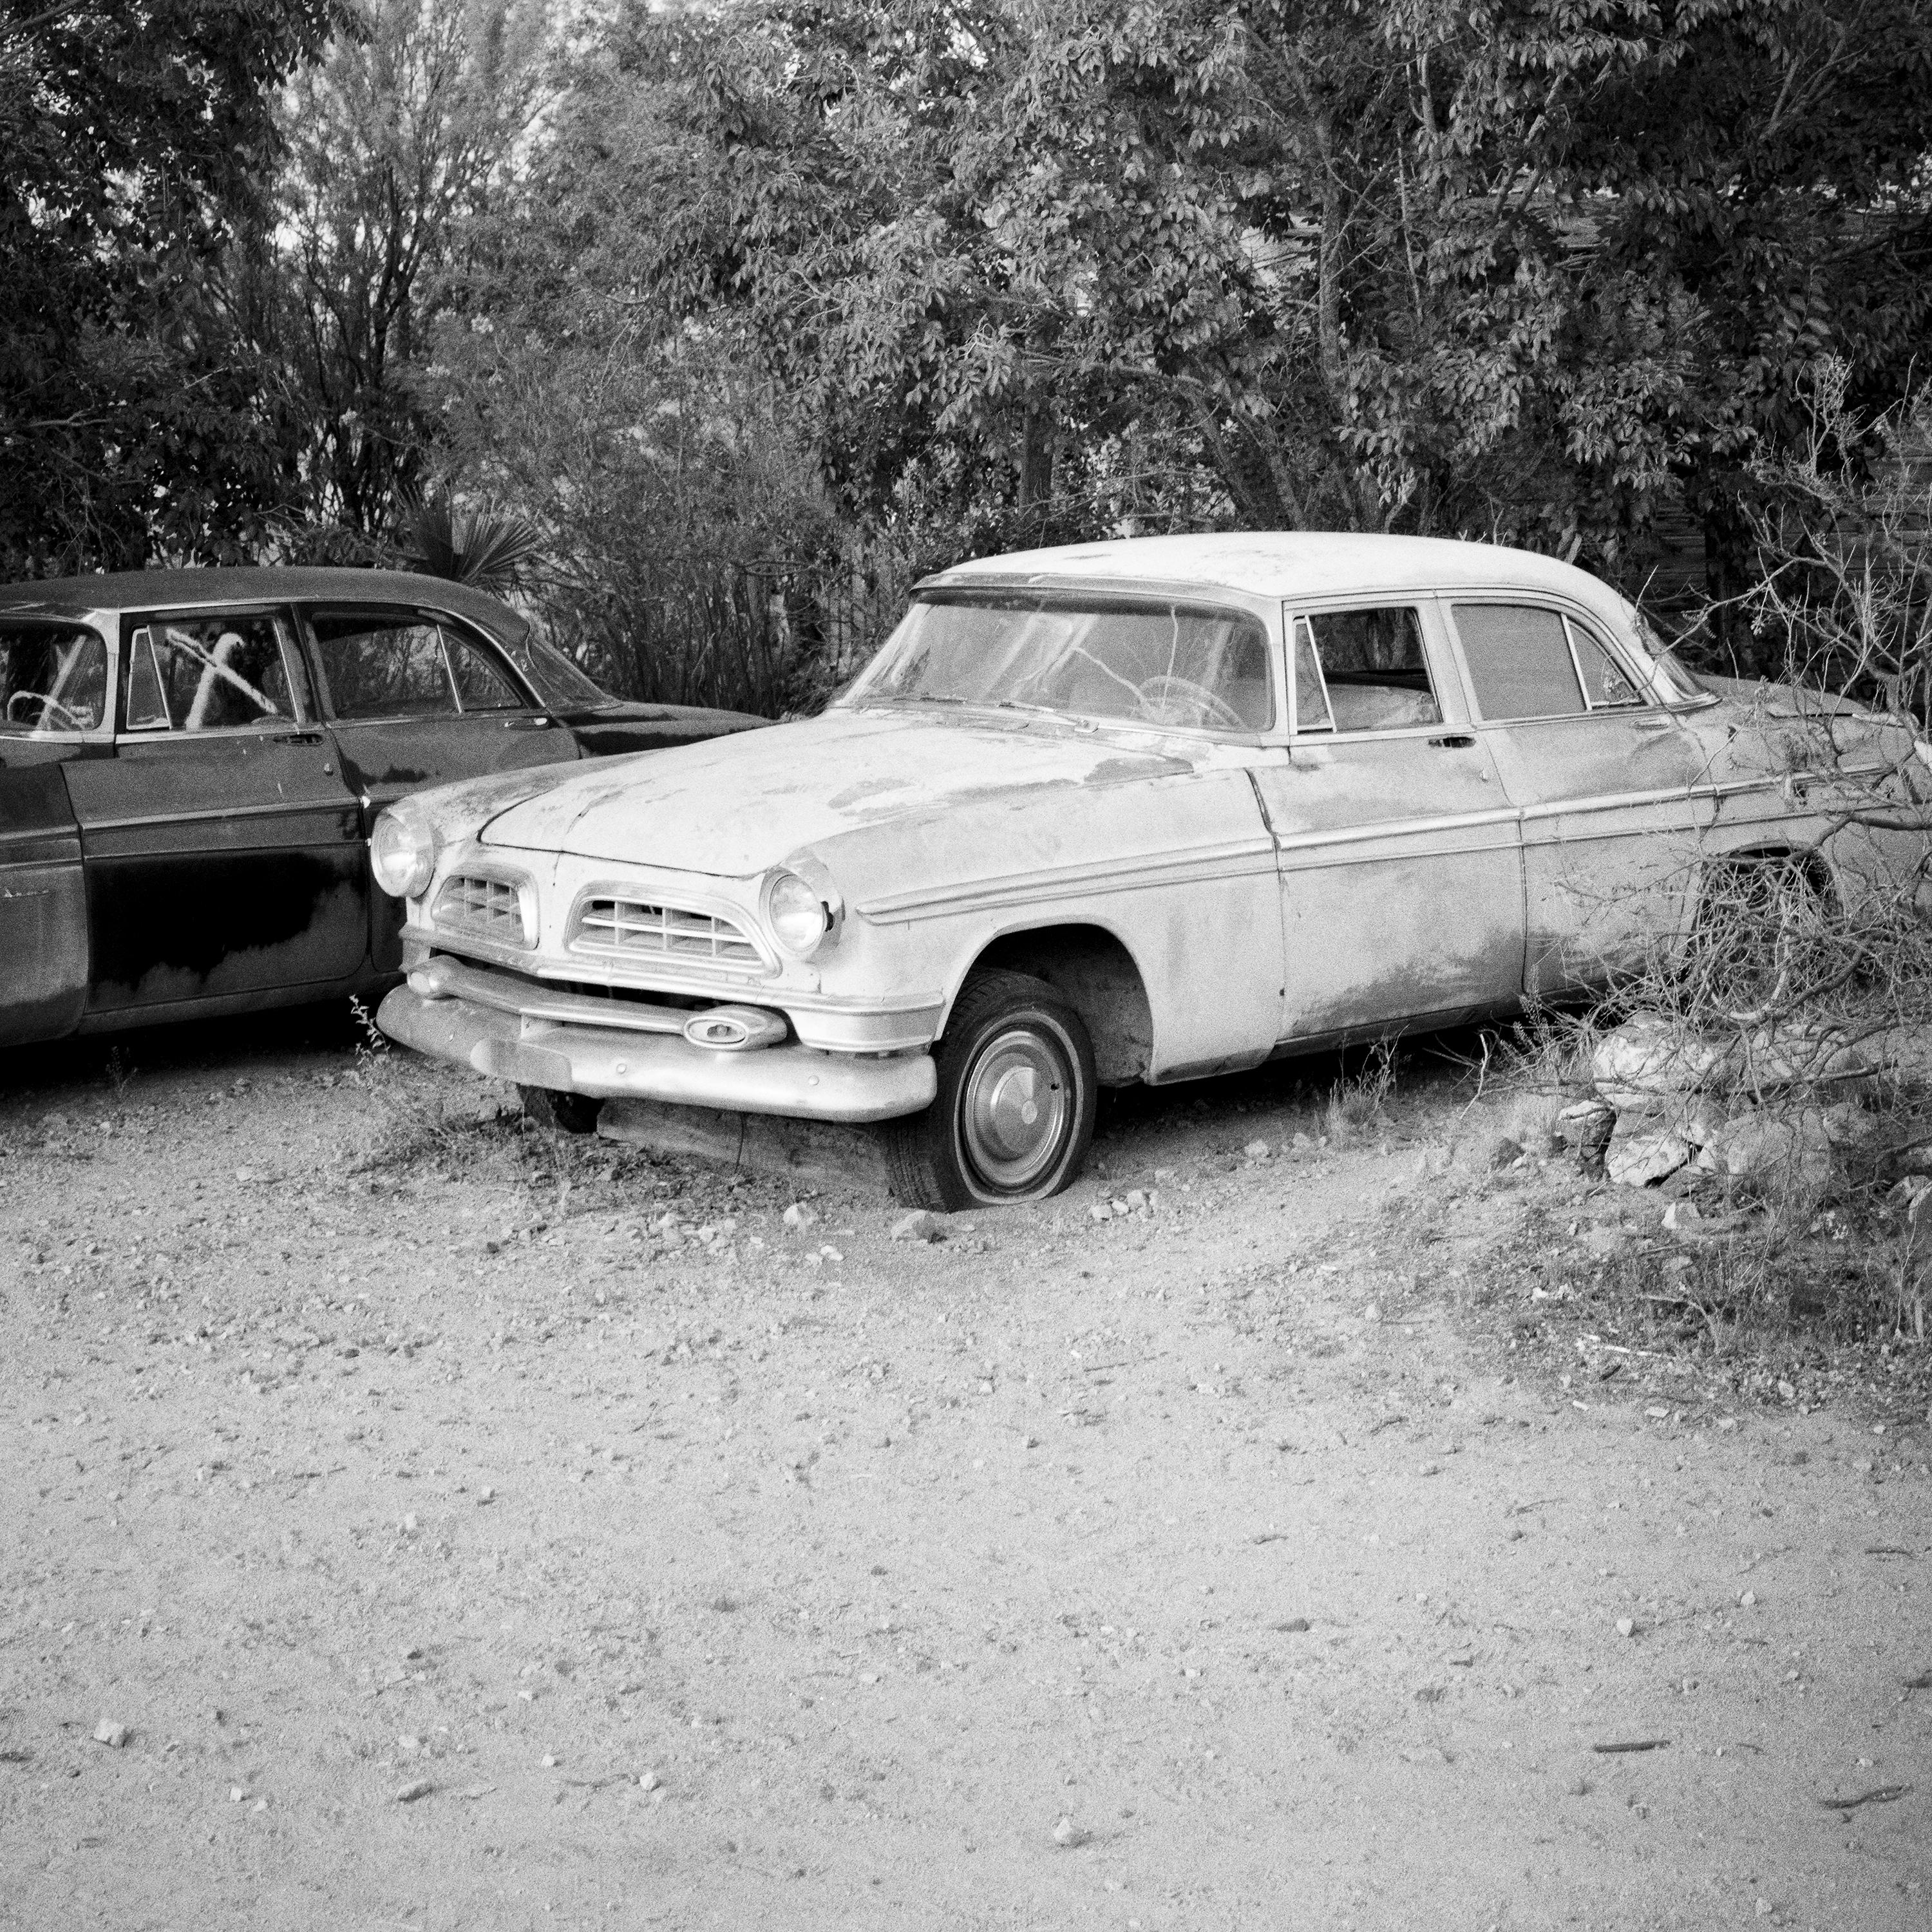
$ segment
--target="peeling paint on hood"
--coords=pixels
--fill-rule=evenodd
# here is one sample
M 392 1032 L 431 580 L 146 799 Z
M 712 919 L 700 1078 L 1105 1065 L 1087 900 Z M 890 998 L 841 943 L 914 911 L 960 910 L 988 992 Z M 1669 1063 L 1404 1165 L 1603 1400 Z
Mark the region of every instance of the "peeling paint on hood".
M 954 716 L 860 710 L 580 768 L 544 795 L 515 804 L 487 825 L 484 844 L 724 876 L 751 876 L 818 842 L 863 827 L 945 817 L 968 802 L 1060 788 L 1082 788 L 1154 779 L 1189 771 L 1190 763 L 1161 749 L 1124 746 L 1118 736 Z

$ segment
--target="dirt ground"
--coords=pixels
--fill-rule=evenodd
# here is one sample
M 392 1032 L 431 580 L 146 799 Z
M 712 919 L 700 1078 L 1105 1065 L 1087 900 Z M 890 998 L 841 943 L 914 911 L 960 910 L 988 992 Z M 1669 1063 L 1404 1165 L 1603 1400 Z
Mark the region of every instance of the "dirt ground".
M 825 1193 L 787 1224 L 794 1194 L 537 1132 L 499 1090 L 410 1063 L 358 1078 L 352 1030 L 316 1016 L 100 1045 L 14 1055 L 0 1085 L 0 1922 L 23 1927 L 1210 1928 L 1924 1927 L 1932 1924 L 1932 1491 L 1924 1415 L 1730 1400 L 1533 1347 L 1526 1229 L 1574 1246 L 1604 1217 L 1656 1216 L 1552 1163 L 1497 1179 L 1472 1159 L 1467 1090 L 1413 1061 L 1383 1123 L 1347 1145 L 1317 1145 L 1319 1066 L 1128 1100 L 1104 1120 L 1096 1174 L 1046 1208 L 956 1220 L 932 1246 L 892 1241 L 887 1201 Z M 1473 1288 L 1496 1255 L 1511 1256 L 1497 1299 Z

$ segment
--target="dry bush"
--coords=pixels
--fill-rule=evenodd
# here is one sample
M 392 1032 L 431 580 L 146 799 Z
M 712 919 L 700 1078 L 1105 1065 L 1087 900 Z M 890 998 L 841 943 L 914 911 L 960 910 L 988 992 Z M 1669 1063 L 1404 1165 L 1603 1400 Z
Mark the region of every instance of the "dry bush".
M 1372 1047 L 1361 1069 L 1354 1076 L 1338 1079 L 1332 1086 L 1323 1114 L 1323 1130 L 1330 1143 L 1339 1146 L 1380 1126 L 1384 1119 L 1386 1104 L 1396 1084 L 1393 1043 L 1383 1040 Z
M 1694 908 L 1685 924 L 1646 932 L 1604 968 L 1610 991 L 1587 1012 L 1534 1015 L 1514 1043 L 1504 1079 L 1526 1120 L 1598 1092 L 1619 1108 L 1619 1137 L 1634 1155 L 1643 1132 L 1702 1150 L 1700 1191 L 1711 1206 L 1753 1210 L 1748 1232 L 1697 1256 L 1682 1289 L 1712 1339 L 1789 1323 L 1794 1309 L 1918 1341 L 1923 1333 L 1932 1256 L 1932 1198 L 1918 1232 L 1916 1170 L 1932 1168 L 1932 772 L 1921 736 L 1932 689 L 1932 469 L 1912 452 L 1932 449 L 1932 412 L 1923 398 L 1874 423 L 1845 410 L 1842 370 L 1820 369 L 1813 436 L 1798 458 L 1762 468 L 1755 531 L 1762 576 L 1738 602 L 1766 656 L 1784 665 L 1781 681 L 1734 693 L 1743 711 L 1732 739 L 1748 771 L 1773 778 L 1790 803 L 1809 808 L 1798 850 L 1680 855 L 1677 900 Z M 1834 1293 L 1825 1306 L 1793 1289 L 1822 1262 L 1817 1239 L 1834 1215 Z M 1638 923 L 1606 903 L 1605 929 L 1629 933 Z

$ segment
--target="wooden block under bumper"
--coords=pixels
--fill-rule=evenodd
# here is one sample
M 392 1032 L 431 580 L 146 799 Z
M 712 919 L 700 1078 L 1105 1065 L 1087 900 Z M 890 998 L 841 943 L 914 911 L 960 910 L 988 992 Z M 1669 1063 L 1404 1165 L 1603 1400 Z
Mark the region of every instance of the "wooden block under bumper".
M 607 1102 L 598 1118 L 599 1136 L 642 1148 L 655 1154 L 694 1159 L 742 1171 L 817 1186 L 887 1192 L 889 1183 L 884 1153 L 874 1130 L 866 1126 L 621 1100 Z

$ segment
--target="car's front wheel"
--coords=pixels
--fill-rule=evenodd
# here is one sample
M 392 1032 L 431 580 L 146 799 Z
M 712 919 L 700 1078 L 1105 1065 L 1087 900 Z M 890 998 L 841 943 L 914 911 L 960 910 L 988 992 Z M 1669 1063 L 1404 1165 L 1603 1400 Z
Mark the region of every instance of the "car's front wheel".
M 948 1211 L 1042 1200 L 1061 1191 L 1076 1176 L 1092 1137 L 1097 1088 L 1093 1046 L 1079 1015 L 1049 984 L 1031 976 L 996 969 L 974 976 L 962 992 L 935 1054 L 939 1088 L 934 1103 L 920 1114 L 889 1124 L 885 1132 L 888 1164 L 895 1193 L 908 1204 Z

